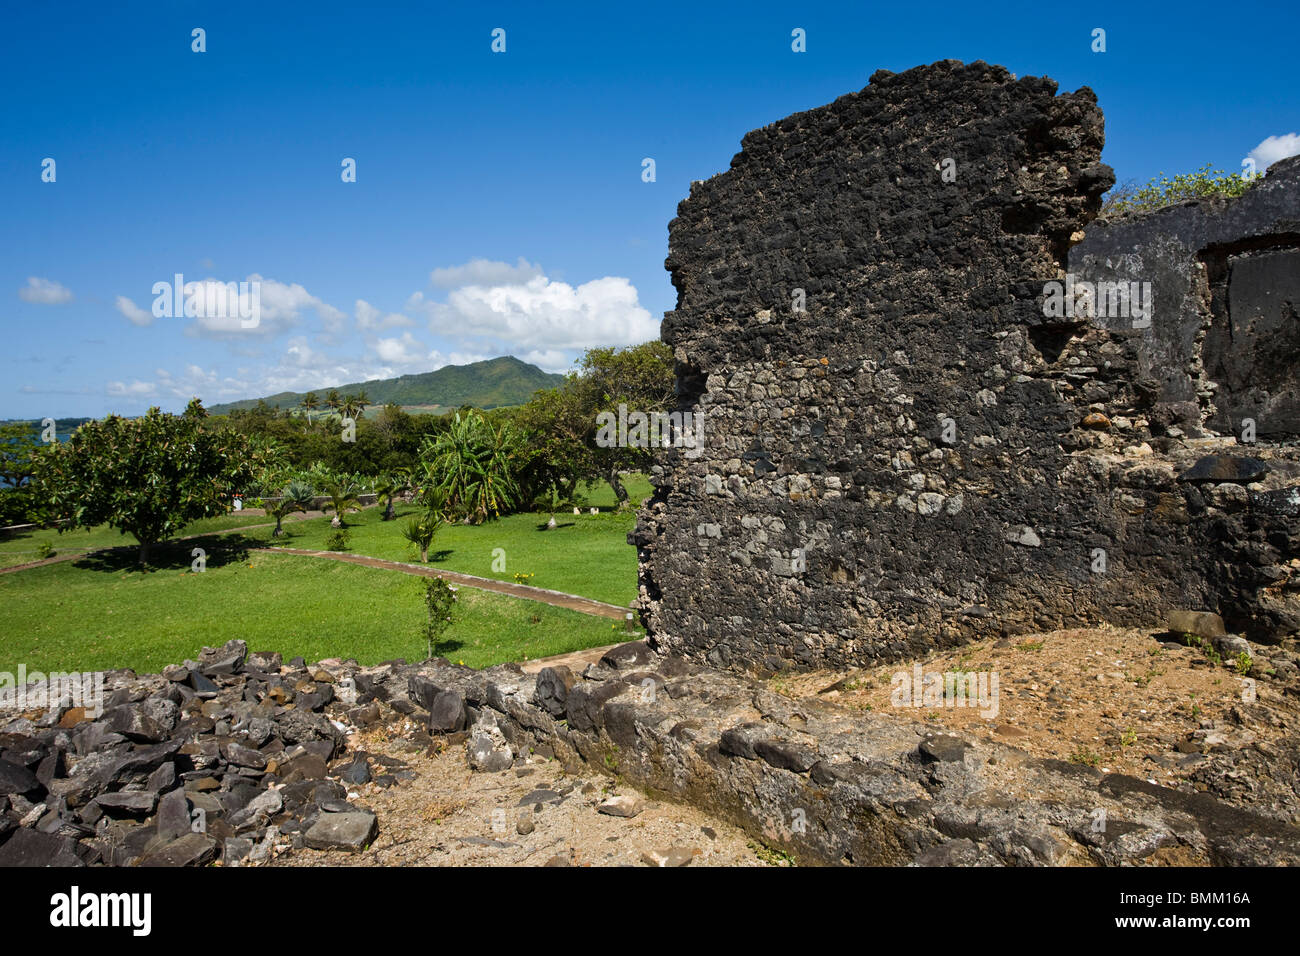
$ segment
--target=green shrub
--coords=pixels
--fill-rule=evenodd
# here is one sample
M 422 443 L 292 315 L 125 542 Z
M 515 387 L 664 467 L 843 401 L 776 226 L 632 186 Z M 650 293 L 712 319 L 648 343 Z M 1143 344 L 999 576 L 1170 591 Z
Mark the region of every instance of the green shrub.
M 325 545 L 326 550 L 333 551 L 345 551 L 350 549 L 349 541 L 350 535 L 348 531 L 344 529 L 336 529 L 330 534 L 326 540 Z
M 1198 171 L 1169 178 L 1162 173 L 1143 187 L 1137 188 L 1130 184 L 1114 187 L 1106 197 L 1102 211 L 1102 217 L 1121 216 L 1129 213 L 1149 211 L 1188 200 L 1208 198 L 1232 198 L 1241 195 L 1262 177 L 1211 169 L 1211 165 L 1207 164 Z
M 452 621 L 452 609 L 457 600 L 456 593 L 442 578 L 434 577 L 427 582 L 424 597 L 427 613 L 427 620 L 425 624 L 425 634 L 427 642 L 427 656 L 431 659 L 434 655 L 434 650 L 439 644 L 443 633 Z
M 444 509 L 454 515 L 466 517 L 475 524 L 498 517 L 513 510 L 521 495 L 515 469 L 527 446 L 527 434 L 507 421 L 492 424 L 479 412 L 470 409 L 463 417 L 457 412 L 446 431 L 425 441 L 421 449 L 425 484 L 442 495 Z

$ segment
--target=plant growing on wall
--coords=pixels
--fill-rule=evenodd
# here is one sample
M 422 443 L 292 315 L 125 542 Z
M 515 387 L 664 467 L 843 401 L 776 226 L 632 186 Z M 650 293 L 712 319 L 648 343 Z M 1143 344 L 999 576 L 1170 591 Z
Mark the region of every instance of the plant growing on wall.
M 1252 176 L 1243 172 L 1226 173 L 1221 170 L 1213 170 L 1209 163 L 1197 171 L 1169 178 L 1162 173 L 1140 189 L 1130 183 L 1116 187 L 1106 196 L 1102 211 L 1103 216 L 1117 216 L 1132 212 L 1149 211 L 1184 201 L 1216 197 L 1233 198 L 1241 195 L 1263 177 L 1258 175 Z

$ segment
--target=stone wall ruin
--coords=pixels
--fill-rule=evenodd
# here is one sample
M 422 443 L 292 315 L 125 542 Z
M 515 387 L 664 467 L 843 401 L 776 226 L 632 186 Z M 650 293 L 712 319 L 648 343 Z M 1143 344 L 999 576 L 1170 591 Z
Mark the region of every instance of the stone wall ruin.
M 1091 226 L 1114 175 L 1100 160 L 1104 120 L 1090 89 L 1059 95 L 1051 79 L 1013 76 L 1000 67 L 946 61 L 900 73 L 877 72 L 866 89 L 747 134 L 728 171 L 693 186 L 670 226 L 669 269 L 679 296 L 661 331 L 678 363 L 679 407 L 706 419 L 703 455 L 665 450 L 651 476 L 656 488 L 629 540 L 639 547 L 641 617 L 656 648 L 729 669 L 764 672 L 902 658 L 971 639 L 1102 623 L 1153 626 L 1177 606 L 1214 610 L 1254 640 L 1275 641 L 1300 629 L 1300 458 L 1296 446 L 1298 334 L 1295 299 L 1300 163 L 1286 160 L 1238 200 L 1194 202 L 1133 221 Z M 1063 317 L 1044 308 L 1045 284 L 1054 280 L 1147 282 L 1154 306 L 1147 318 L 1082 307 Z M 1256 444 L 1243 448 L 1234 421 L 1256 418 Z

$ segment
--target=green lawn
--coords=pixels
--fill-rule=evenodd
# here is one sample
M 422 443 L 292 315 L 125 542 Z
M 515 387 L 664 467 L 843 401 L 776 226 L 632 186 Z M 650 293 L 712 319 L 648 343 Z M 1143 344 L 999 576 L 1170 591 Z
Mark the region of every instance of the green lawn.
M 20 662 L 32 670 L 73 672 L 130 666 L 143 674 L 197 655 L 202 645 L 217 646 L 234 637 L 246 639 L 250 648 L 315 659 L 350 656 L 367 665 L 394 658 L 423 659 L 427 649 L 422 633 L 424 579 L 396 572 L 361 567 L 322 559 L 220 549 L 221 538 L 198 541 L 211 554 L 203 574 L 190 571 L 189 545 L 159 552 L 160 569 L 147 573 L 135 570 L 127 559 L 88 558 L 0 576 L 0 670 L 15 673 Z M 462 588 L 453 623 L 435 654 L 476 667 L 567 652 L 625 640 L 616 622 L 533 602 Z
M 135 550 L 87 555 L 74 560 L 0 576 L 0 670 L 80 671 L 126 667 L 148 673 L 238 636 L 251 648 L 307 658 L 352 657 L 366 665 L 393 658 L 423 659 L 427 649 L 422 633 L 424 578 L 302 556 L 279 555 L 251 550 L 272 542 L 269 526 L 221 536 L 213 532 L 268 523 L 266 517 L 234 514 L 194 523 L 183 532 L 206 537 L 159 547 L 150 558 L 156 569 L 146 573 L 135 568 Z M 556 530 L 544 530 L 548 515 L 516 515 L 477 526 L 445 525 L 430 552 L 431 566 L 510 581 L 516 573 L 532 573 L 527 583 L 625 606 L 636 596 L 636 554 L 625 540 L 635 521 L 633 512 L 614 513 L 614 493 L 603 483 L 589 493 L 590 505 L 603 509 L 599 515 L 558 513 Z M 553 655 L 630 639 L 620 623 L 538 603 L 462 587 L 454 622 L 434 654 L 476 667 Z M 42 529 L 11 536 L 0 542 L 0 568 L 32 560 L 41 541 L 49 541 L 57 553 L 134 544 L 134 539 L 103 527 L 60 534 Z M 400 536 L 401 521 L 381 522 L 381 507 L 348 515 L 352 553 L 415 562 L 419 558 Z M 330 530 L 328 517 L 285 523 L 290 536 L 277 541 L 296 548 L 321 549 Z M 644 476 L 625 481 L 633 502 L 639 502 L 652 491 Z M 191 572 L 191 550 L 198 546 L 208 553 L 205 572 Z M 504 551 L 505 570 L 493 570 L 495 548 Z
M 139 547 L 135 537 L 106 526 L 98 526 L 90 529 L 77 529 L 60 533 L 54 529 L 32 529 L 6 535 L 0 538 L 0 568 L 8 567 L 40 560 L 39 548 L 42 543 L 49 543 L 53 551 L 52 556 L 74 552 L 83 552 L 110 547 Z M 197 521 L 185 527 L 180 534 L 184 536 L 265 523 L 272 520 L 265 517 L 233 513 L 226 515 Z
M 517 514 L 479 525 L 446 525 L 441 529 L 429 555 L 430 566 L 512 582 L 516 573 L 533 575 L 523 583 L 587 597 L 624 607 L 637 597 L 636 550 L 625 541 L 636 521 L 633 511 L 613 512 L 614 493 L 603 482 L 590 497 L 590 505 L 606 509 L 595 515 L 573 515 L 571 510 L 556 514 L 557 528 L 545 530 L 549 514 Z M 346 516 L 350 552 L 385 559 L 418 563 L 418 553 L 399 533 L 405 517 L 418 511 L 414 506 L 398 506 L 396 521 L 382 521 L 382 507 L 376 506 Z M 332 530 L 326 517 L 285 525 L 286 535 L 274 540 L 269 529 L 258 529 L 248 534 L 270 544 L 322 551 Z M 636 475 L 625 482 L 632 500 L 638 502 L 652 492 L 648 480 Z

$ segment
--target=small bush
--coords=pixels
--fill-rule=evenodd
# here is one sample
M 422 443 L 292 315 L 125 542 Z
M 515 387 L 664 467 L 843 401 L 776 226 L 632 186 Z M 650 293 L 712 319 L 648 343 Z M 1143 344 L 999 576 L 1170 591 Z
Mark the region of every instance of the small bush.
M 1115 187 L 1106 197 L 1102 211 L 1102 217 L 1122 216 L 1129 213 L 1149 211 L 1184 201 L 1207 198 L 1231 198 L 1242 195 L 1249 187 L 1261 179 L 1259 175 L 1251 176 L 1212 169 L 1209 163 L 1198 171 L 1169 178 L 1162 173 L 1143 187 L 1137 188 L 1130 183 Z
M 327 538 L 325 544 L 325 549 L 331 551 L 347 551 L 350 547 L 350 535 L 348 531 L 344 529 L 336 529 Z
M 424 627 L 427 644 L 427 657 L 432 658 L 444 632 L 452 622 L 452 610 L 457 600 L 456 591 L 441 578 L 433 577 L 425 584 L 424 601 L 427 612 L 427 620 Z
M 44 560 L 49 558 L 55 553 L 50 541 L 43 541 L 38 545 L 37 552 L 39 559 Z
M 1070 755 L 1068 762 L 1096 767 L 1100 762 L 1100 756 L 1094 752 L 1086 749 L 1079 749 Z
M 429 510 L 422 515 L 409 518 L 400 528 L 400 535 L 418 550 L 421 562 L 427 563 L 429 550 L 436 537 L 443 520 L 441 514 L 433 510 Z

